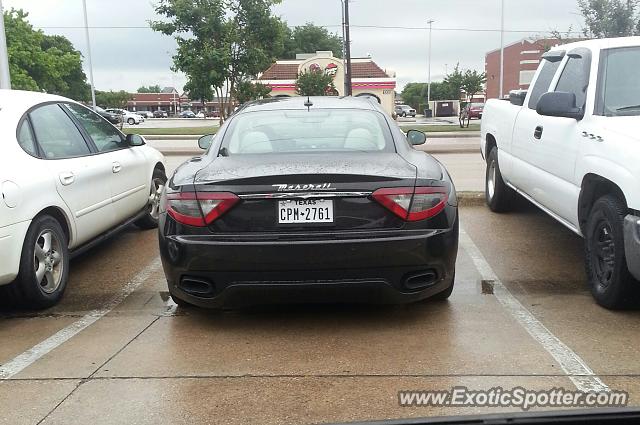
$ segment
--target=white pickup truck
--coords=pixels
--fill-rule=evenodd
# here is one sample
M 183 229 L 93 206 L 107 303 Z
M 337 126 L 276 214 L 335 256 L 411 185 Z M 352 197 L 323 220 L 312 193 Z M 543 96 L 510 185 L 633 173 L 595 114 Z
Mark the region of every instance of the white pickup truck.
M 484 108 L 481 136 L 481 152 L 486 161 L 486 202 L 493 212 L 504 212 L 508 210 L 516 193 L 520 194 L 576 233 L 584 237 L 586 270 L 591 292 L 599 304 L 608 308 L 626 308 L 640 303 L 640 37 L 592 40 L 558 46 L 545 53 L 528 91 L 511 92 L 509 101 L 489 100 Z

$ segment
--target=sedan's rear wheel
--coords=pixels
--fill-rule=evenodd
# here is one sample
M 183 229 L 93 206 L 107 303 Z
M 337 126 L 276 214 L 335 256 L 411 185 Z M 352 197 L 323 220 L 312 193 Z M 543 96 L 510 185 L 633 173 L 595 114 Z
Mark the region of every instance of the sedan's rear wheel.
M 31 308 L 45 308 L 55 305 L 62 297 L 67 284 L 69 263 L 68 244 L 67 238 L 59 222 L 51 216 L 45 215 L 35 218 L 28 229 L 23 245 L 18 276 L 14 282 L 2 288 L 9 301 L 15 305 L 20 305 Z
M 129 125 L 133 125 L 135 124 L 135 120 L 133 118 L 129 118 L 127 121 L 127 122 Z
M 163 170 L 156 168 L 153 174 L 150 187 L 150 192 L 147 207 L 147 213 L 140 219 L 135 222 L 137 226 L 143 229 L 151 229 L 157 227 L 159 214 L 160 200 L 161 194 L 165 184 L 166 184 L 167 178 Z
M 502 178 L 498 161 L 498 147 L 493 147 L 487 159 L 487 163 L 485 181 L 485 194 L 486 202 L 490 209 L 495 212 L 503 212 L 508 211 L 512 203 L 515 194 L 514 190 L 507 186 Z
M 592 209 L 587 222 L 585 233 L 585 258 L 586 270 L 591 291 L 598 304 L 613 309 L 628 307 L 640 301 L 640 283 L 632 277 L 627 267 L 624 249 L 624 239 L 623 222 L 626 211 L 624 203 L 614 196 L 606 195 L 597 200 Z

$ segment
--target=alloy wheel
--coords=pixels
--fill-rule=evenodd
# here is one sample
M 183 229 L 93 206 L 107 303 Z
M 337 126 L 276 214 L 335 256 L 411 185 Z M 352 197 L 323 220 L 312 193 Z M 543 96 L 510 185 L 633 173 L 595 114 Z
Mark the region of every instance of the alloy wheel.
M 149 199 L 149 213 L 153 219 L 158 219 L 159 215 L 159 209 L 161 194 L 164 187 L 164 183 L 162 179 L 158 178 L 153 178 L 151 188 Z
M 615 244 L 611 227 L 606 219 L 600 219 L 595 227 L 593 241 L 594 270 L 597 278 L 602 287 L 608 287 L 612 280 L 615 268 Z
M 34 248 L 34 270 L 37 281 L 42 291 L 48 294 L 55 292 L 61 284 L 64 264 L 62 256 L 61 243 L 55 233 L 50 230 L 43 230 L 36 240 Z

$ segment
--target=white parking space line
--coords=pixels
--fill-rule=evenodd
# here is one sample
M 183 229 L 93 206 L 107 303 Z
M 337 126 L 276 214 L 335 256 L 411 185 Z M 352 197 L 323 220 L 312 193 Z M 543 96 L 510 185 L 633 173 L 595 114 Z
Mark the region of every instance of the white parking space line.
M 0 379 L 7 379 L 11 378 L 32 364 L 45 355 L 61 345 L 80 332 L 91 325 L 114 309 L 139 287 L 156 271 L 161 267 L 161 261 L 159 257 L 150 263 L 139 272 L 125 285 L 121 289 L 104 307 L 91 311 L 81 318 L 39 343 L 0 366 Z
M 495 273 L 475 243 L 461 226 L 460 231 L 460 244 L 471 258 L 476 268 L 484 280 L 493 280 L 494 295 L 502 305 L 525 329 L 560 365 L 562 369 L 578 390 L 586 392 L 593 391 L 600 392 L 609 391 L 609 388 L 578 355 L 559 339 L 548 329 L 510 293 Z

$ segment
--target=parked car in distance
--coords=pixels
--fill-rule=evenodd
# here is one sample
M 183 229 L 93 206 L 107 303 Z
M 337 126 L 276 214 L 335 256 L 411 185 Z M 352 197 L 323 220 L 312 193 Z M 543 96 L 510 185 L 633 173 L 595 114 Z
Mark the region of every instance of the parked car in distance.
M 555 47 L 544 54 L 528 92 L 511 92 L 510 101 L 490 100 L 485 107 L 482 125 L 481 150 L 486 160 L 486 200 L 492 211 L 505 212 L 513 205 L 512 198 L 518 192 L 565 226 L 584 238 L 587 279 L 593 296 L 600 305 L 609 308 L 620 308 L 640 305 L 640 89 L 635 71 L 640 65 L 640 36 L 584 41 Z
M 209 111 L 211 112 L 206 112 L 205 115 L 208 118 L 219 118 L 219 116 L 220 116 L 218 111 Z
M 135 113 L 126 110 L 115 108 L 110 108 L 105 110 L 111 113 L 118 114 L 122 117 L 122 121 L 130 125 L 135 125 L 139 124 L 145 121 L 143 117 Z
M 481 119 L 482 117 L 484 107 L 484 103 L 470 103 L 463 108 L 464 114 L 465 112 L 465 117 L 468 117 L 470 119 Z
M 205 118 L 205 113 L 201 111 L 202 112 L 198 112 L 196 115 L 196 118 Z
M 408 105 L 396 105 L 394 109 L 395 112 L 398 117 L 415 117 L 416 115 L 416 110 L 412 108 Z
M 167 118 L 168 116 L 168 112 L 163 110 L 157 110 L 153 112 L 153 117 L 156 118 Z
M 117 125 L 121 123 L 122 123 L 122 116 L 119 114 L 111 113 L 98 106 L 97 105 L 95 111 L 104 118 L 108 120 L 111 124 Z
M 185 110 L 187 111 L 182 111 L 179 115 L 180 118 L 196 118 L 196 116 L 194 112 L 190 110 Z
M 154 116 L 153 112 L 149 111 L 136 111 L 135 113 L 139 114 L 140 115 L 144 118 L 154 118 Z
M 213 308 L 287 302 L 351 302 L 406 303 L 432 297 L 446 300 L 453 290 L 458 241 L 458 214 L 455 188 L 445 168 L 429 154 L 412 147 L 426 141 L 424 133 L 411 129 L 406 136 L 375 100 L 322 97 L 291 97 L 245 103 L 225 123 L 217 134 L 201 137 L 199 146 L 207 151 L 198 159 L 185 162 L 174 173 L 162 196 L 159 227 L 160 251 L 170 294 L 179 305 L 190 304 Z
M 42 308 L 52 306 L 61 299 L 67 285 L 70 258 L 131 223 L 145 229 L 156 227 L 160 194 L 166 181 L 164 159 L 158 151 L 146 145 L 143 136 L 125 135 L 98 114 L 86 107 L 67 98 L 34 92 L 0 89 L 0 134 L 4 143 L 0 144 L 0 271 L 0 296 L 14 305 Z

